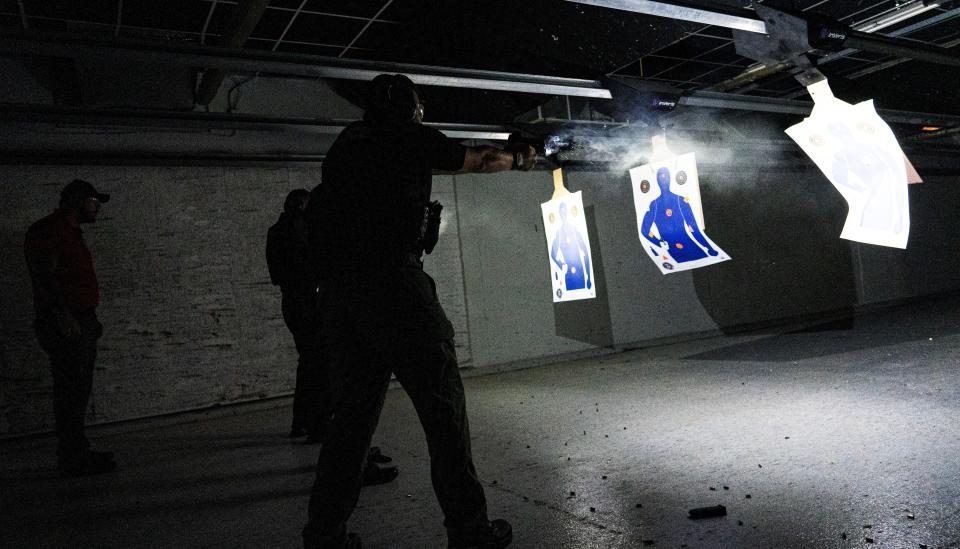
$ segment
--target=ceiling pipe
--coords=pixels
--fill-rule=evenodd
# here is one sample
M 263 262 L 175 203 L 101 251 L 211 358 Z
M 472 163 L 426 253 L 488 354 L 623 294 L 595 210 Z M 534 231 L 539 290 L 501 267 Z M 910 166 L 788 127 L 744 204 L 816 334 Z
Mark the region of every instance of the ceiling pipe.
M 211 67 L 230 72 L 247 74 L 268 73 L 319 78 L 369 81 L 381 73 L 404 73 L 417 85 L 478 89 L 548 95 L 561 95 L 610 99 L 612 94 L 596 80 L 399 63 L 392 63 L 260 50 L 248 50 L 169 42 L 154 42 L 126 39 L 104 39 L 65 33 L 36 33 L 0 30 L 0 52 L 18 55 L 36 55 L 71 58 L 92 58 L 114 63 L 152 63 L 191 67 Z
M 220 45 L 229 48 L 241 48 L 247 39 L 256 27 L 267 7 L 268 0 L 240 0 L 235 7 L 230 20 L 225 27 Z M 200 105 L 206 106 L 210 104 L 215 97 L 226 75 L 222 69 L 213 68 L 204 72 L 196 93 L 195 102 Z

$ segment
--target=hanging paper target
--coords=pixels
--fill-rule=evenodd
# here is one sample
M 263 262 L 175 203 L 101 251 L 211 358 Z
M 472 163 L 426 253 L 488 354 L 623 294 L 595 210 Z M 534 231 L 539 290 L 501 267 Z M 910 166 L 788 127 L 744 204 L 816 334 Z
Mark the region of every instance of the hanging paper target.
M 541 205 L 545 233 L 552 286 L 553 302 L 559 302 L 597 297 L 590 246 L 582 200 L 582 195 L 580 191 L 559 196 Z
M 697 168 L 694 152 L 677 156 L 668 156 L 630 170 L 639 235 L 646 253 L 654 262 L 663 274 L 689 270 L 729 260 L 729 256 L 705 234 Z
M 900 248 L 906 248 L 910 226 L 908 196 L 908 176 L 919 179 L 900 147 L 893 132 L 877 113 L 871 100 L 852 105 L 834 97 L 824 80 L 808 87 L 816 102 L 810 116 L 803 121 L 787 129 L 786 133 L 798 144 L 843 196 L 850 207 L 840 238 L 871 244 Z

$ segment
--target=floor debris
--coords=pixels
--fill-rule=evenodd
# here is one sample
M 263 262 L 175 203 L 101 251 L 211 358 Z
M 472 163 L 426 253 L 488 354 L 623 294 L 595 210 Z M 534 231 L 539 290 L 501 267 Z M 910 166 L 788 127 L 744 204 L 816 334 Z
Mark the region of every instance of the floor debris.
M 726 507 L 722 505 L 716 505 L 714 506 L 697 508 L 689 510 L 689 517 L 692 519 L 700 519 L 724 516 L 727 514 Z

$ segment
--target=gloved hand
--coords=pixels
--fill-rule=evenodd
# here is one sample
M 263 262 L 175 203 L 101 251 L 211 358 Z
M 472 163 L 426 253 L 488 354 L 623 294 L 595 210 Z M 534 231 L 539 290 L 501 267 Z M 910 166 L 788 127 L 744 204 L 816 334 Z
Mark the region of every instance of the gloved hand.
M 515 133 L 509 136 L 505 150 L 513 154 L 513 160 L 512 169 L 516 170 L 527 171 L 533 168 L 536 162 L 536 149 L 519 134 Z

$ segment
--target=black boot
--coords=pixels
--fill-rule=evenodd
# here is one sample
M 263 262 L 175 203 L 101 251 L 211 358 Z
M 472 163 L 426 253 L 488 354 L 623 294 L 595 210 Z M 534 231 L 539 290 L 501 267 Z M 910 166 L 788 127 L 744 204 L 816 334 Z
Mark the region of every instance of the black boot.
M 448 531 L 448 549 L 501 549 L 507 547 L 512 541 L 512 527 L 506 520 L 498 519 L 488 522 L 485 528 L 469 533 L 456 533 Z
M 304 549 L 310 549 L 335 547 L 338 549 L 362 549 L 362 544 L 361 539 L 356 533 L 349 533 L 339 541 L 333 541 L 311 536 L 304 532 Z
M 362 481 L 362 486 L 367 486 L 386 483 L 395 479 L 400 472 L 396 466 L 380 468 L 372 463 L 367 463 L 363 470 Z
M 369 449 L 366 461 L 379 464 L 385 464 L 391 462 L 392 458 L 383 454 L 382 453 L 379 447 L 374 446 Z
M 66 458 L 62 457 L 58 459 L 58 469 L 61 477 L 66 478 L 97 475 L 112 472 L 116 467 L 116 463 L 112 458 L 112 452 L 89 452 L 77 457 Z

